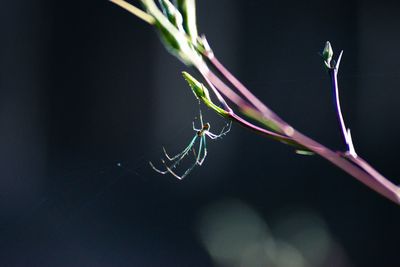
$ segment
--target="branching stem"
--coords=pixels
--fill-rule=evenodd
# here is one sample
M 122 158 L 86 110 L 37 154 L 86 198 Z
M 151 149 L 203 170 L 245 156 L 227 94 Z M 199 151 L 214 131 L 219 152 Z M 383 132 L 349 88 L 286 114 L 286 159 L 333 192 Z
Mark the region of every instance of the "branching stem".
M 328 41 L 322 54 L 330 76 L 337 114 L 342 134 L 347 147 L 347 152 L 336 152 L 328 148 L 299 132 L 283 120 L 253 94 L 229 71 L 221 63 L 215 56 L 204 36 L 198 37 L 195 19 L 195 9 L 194 0 L 190 4 L 184 1 L 178 2 L 178 6 L 185 16 L 181 15 L 177 9 L 173 8 L 167 12 L 167 18 L 160 10 L 153 0 L 143 0 L 139 1 L 145 6 L 146 11 L 137 8 L 123 0 L 110 0 L 150 24 L 156 25 L 165 42 L 166 46 L 181 60 L 185 63 L 193 66 L 199 71 L 214 93 L 223 108 L 215 105 L 209 97 L 205 98 L 204 90 L 197 88 L 200 95 L 216 112 L 236 122 L 242 126 L 270 138 L 289 144 L 306 152 L 310 151 L 321 156 L 383 196 L 400 205 L 400 189 L 377 171 L 364 160 L 356 154 L 349 129 L 346 127 L 341 110 L 338 83 L 338 72 L 342 54 L 341 52 L 336 64 L 332 61 L 333 51 Z M 239 109 L 242 113 L 258 122 L 262 127 L 255 125 L 237 114 L 233 110 L 225 100 L 224 96 Z M 218 75 L 210 69 L 209 64 L 218 71 Z M 185 22 L 185 28 L 178 22 Z M 230 87 L 224 81 L 228 82 L 234 89 Z
M 343 138 L 346 144 L 348 150 L 347 152 L 353 157 L 357 157 L 353 143 L 351 135 L 350 129 L 346 127 L 342 113 L 341 108 L 339 93 L 338 79 L 338 75 L 341 59 L 343 54 L 342 50 L 339 56 L 337 63 L 332 66 L 328 69 L 331 81 L 331 84 L 334 95 L 335 108 L 336 108 L 338 118 Z
M 358 180 L 372 189 L 395 203 L 400 205 L 400 191 L 399 187 L 392 183 L 377 171 L 364 160 L 358 156 L 351 153 L 352 149 L 352 141 L 349 142 L 348 131 L 343 132 L 346 143 L 350 146 L 348 153 L 342 153 L 333 151 L 296 130 L 277 116 L 274 112 L 267 108 L 268 112 L 263 113 L 259 110 L 259 115 L 278 126 L 287 138 L 293 144 L 304 147 L 329 161 Z M 236 83 L 237 80 L 219 61 L 213 60 L 213 64 L 218 70 L 224 78 L 232 83 L 240 91 L 237 87 L 241 87 L 241 92 L 248 96 L 247 92 L 250 92 L 240 83 Z M 242 119 L 236 121 L 245 127 L 262 134 L 266 134 L 273 138 L 275 137 L 279 140 L 283 136 L 256 126 Z M 211 72 L 207 76 L 218 90 L 224 91 L 233 91 L 228 86 L 219 79 L 216 75 Z M 336 92 L 338 92 L 337 81 L 337 70 L 330 76 L 334 78 L 332 82 Z M 346 130 L 341 110 L 338 116 L 341 122 L 341 128 Z M 246 97 L 255 107 L 254 98 Z M 340 102 L 337 94 L 336 103 L 340 110 Z M 242 102 L 237 102 L 234 103 L 242 108 Z

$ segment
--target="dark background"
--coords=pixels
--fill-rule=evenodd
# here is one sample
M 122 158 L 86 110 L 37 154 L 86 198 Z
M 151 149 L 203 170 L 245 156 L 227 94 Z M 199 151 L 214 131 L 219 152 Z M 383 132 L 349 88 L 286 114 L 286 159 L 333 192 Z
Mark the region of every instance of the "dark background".
M 0 2 L 0 266 L 241 266 L 376 266 L 399 266 L 400 208 L 372 191 L 319 157 L 305 157 L 294 154 L 291 148 L 263 138 L 234 125 L 230 134 L 218 141 L 208 142 L 209 154 L 203 167 L 198 167 L 183 181 L 155 173 L 148 165 L 149 159 L 158 165 L 163 145 L 174 154 L 184 148 L 192 137 L 191 121 L 199 113 L 196 101 L 179 73 L 186 67 L 166 52 L 153 28 L 108 1 L 28 1 L 16 0 Z M 332 148 L 344 150 L 333 107 L 328 78 L 319 55 L 327 39 L 336 51 L 344 50 L 340 76 L 343 110 L 358 153 L 394 182 L 399 183 L 400 172 L 398 166 L 400 99 L 400 6 L 394 1 L 247 1 L 198 1 L 199 32 L 204 32 L 217 55 L 257 96 L 296 128 Z M 257 219 L 269 234 L 258 248 L 262 255 L 249 257 L 255 262 L 238 263 L 234 255 L 220 256 L 235 245 L 242 254 L 248 235 Z M 205 119 L 217 130 L 224 122 L 214 114 L 205 112 Z M 239 223 L 247 212 L 254 215 L 247 229 Z M 207 241 L 219 238 L 218 252 L 214 251 Z M 275 257 L 266 248 L 274 239 Z M 289 262 L 278 265 L 277 254 Z M 220 218 L 222 223 L 212 226 Z

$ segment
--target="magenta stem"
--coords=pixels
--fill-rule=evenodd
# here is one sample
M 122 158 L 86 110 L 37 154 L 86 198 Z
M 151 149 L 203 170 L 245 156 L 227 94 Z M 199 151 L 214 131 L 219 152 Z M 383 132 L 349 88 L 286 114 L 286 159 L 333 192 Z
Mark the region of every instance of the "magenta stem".
M 337 78 L 338 70 L 336 69 L 331 69 L 333 70 L 329 70 L 332 86 L 334 93 L 334 98 L 337 115 L 340 126 L 344 140 L 345 141 L 347 145 L 349 145 L 347 139 L 347 128 L 346 128 L 341 109 L 341 107 L 339 95 L 338 83 Z
M 276 140 L 283 141 L 290 143 L 293 143 L 293 139 L 289 137 L 268 130 L 255 125 L 249 122 L 236 114 L 232 112 L 232 113 L 229 114 L 230 118 L 238 123 L 244 127 L 254 131 L 264 136 L 266 136 Z
M 228 81 L 255 107 L 259 112 L 263 114 L 264 117 L 272 118 L 277 121 L 283 122 L 283 120 L 275 113 L 262 102 L 248 89 L 230 72 L 229 72 L 213 54 L 209 54 L 207 58 L 211 63 L 226 79 Z
M 331 150 L 319 143 L 297 131 L 279 117 L 256 97 L 240 82 L 213 56 L 208 58 L 213 66 L 219 71 L 221 75 L 235 87 L 257 110 L 260 116 L 276 124 L 282 131 L 285 135 L 285 139 L 298 144 L 321 156 L 352 176 L 373 190 L 397 204 L 400 204 L 400 191 L 398 187 L 383 176 L 365 161 L 359 157 L 347 156 L 343 157 L 344 153 L 338 153 Z M 249 104 L 238 95 L 212 72 L 202 73 L 217 89 L 241 109 L 245 109 Z M 266 135 L 275 139 L 281 139 L 283 135 L 275 133 L 254 125 L 241 118 L 233 113 L 232 118 L 243 126 L 259 133 Z M 337 87 L 337 79 L 334 79 L 334 83 Z

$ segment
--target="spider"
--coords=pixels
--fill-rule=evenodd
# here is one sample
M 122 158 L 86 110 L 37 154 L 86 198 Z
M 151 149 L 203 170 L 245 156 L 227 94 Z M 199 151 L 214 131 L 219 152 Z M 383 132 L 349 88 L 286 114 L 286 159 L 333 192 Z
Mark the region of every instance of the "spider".
M 194 168 L 197 165 L 201 166 L 203 163 L 207 155 L 206 140 L 206 136 L 214 140 L 220 138 L 228 133 L 231 129 L 232 121 L 226 124 L 218 135 L 210 132 L 210 123 L 203 123 L 202 114 L 200 109 L 199 119 L 202 126 L 200 129 L 197 129 L 193 120 L 193 129 L 196 133 L 195 135 L 189 144 L 183 151 L 172 157 L 170 157 L 163 146 L 164 155 L 171 163 L 169 166 L 164 159 L 160 159 L 166 169 L 164 171 L 157 169 L 150 161 L 149 163 L 152 168 L 157 172 L 161 174 L 165 174 L 170 173 L 175 177 L 181 180 L 187 176 Z M 192 150 L 196 158 L 194 163 L 180 176 L 173 171 L 179 164 L 188 154 Z M 194 146 L 199 138 L 200 139 L 198 149 L 196 154 Z

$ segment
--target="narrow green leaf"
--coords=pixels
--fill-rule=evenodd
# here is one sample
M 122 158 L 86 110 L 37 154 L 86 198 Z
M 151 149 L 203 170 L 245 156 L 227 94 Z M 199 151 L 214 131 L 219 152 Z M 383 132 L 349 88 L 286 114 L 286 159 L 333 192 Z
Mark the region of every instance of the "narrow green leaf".
M 228 112 L 213 103 L 210 97 L 208 89 L 201 83 L 196 80 L 193 76 L 186 72 L 182 72 L 182 74 L 184 78 L 188 83 L 197 99 L 201 100 L 208 107 L 213 110 L 218 114 L 223 117 L 228 117 Z
M 295 153 L 300 155 L 309 156 L 315 155 L 315 153 L 311 151 L 305 150 L 296 150 Z
M 177 3 L 178 4 L 178 8 L 180 11 L 183 17 L 183 26 L 185 31 L 190 38 L 192 42 L 193 45 L 197 45 L 198 35 L 197 25 L 196 12 L 196 4 L 195 0 L 178 0 Z
M 155 19 L 153 17 L 142 10 L 138 8 L 123 0 L 108 0 L 111 2 L 117 5 L 131 13 L 149 24 L 153 25 L 155 23 Z
M 167 18 L 162 12 L 153 0 L 141 0 L 141 1 L 147 12 L 149 14 L 154 17 L 156 26 L 159 30 L 161 37 L 164 42 L 164 44 L 168 50 L 184 63 L 187 65 L 193 65 L 196 61 L 202 60 L 200 55 L 195 50 L 189 42 L 185 33 L 182 25 L 180 29 Z
M 159 0 L 160 5 L 164 14 L 166 15 L 168 19 L 179 31 L 184 33 L 183 22 L 183 18 L 181 14 L 177 8 L 168 0 Z

